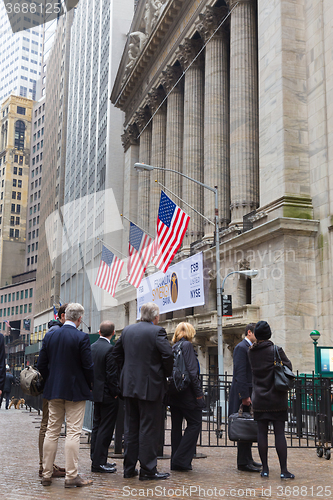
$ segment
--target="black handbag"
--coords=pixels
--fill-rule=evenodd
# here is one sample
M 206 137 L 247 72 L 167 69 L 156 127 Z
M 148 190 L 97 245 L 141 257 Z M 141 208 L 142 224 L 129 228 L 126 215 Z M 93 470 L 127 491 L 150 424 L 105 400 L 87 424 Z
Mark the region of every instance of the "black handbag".
M 287 392 L 294 387 L 295 380 L 295 376 L 293 372 L 285 365 L 283 363 L 279 354 L 278 347 L 274 344 L 274 385 L 276 390 L 282 392 Z
M 230 415 L 228 419 L 228 434 L 229 440 L 234 441 L 253 442 L 257 442 L 257 421 L 254 420 L 253 415 L 252 405 L 249 406 L 250 412 L 243 412 L 243 405 L 241 404 L 238 412 Z

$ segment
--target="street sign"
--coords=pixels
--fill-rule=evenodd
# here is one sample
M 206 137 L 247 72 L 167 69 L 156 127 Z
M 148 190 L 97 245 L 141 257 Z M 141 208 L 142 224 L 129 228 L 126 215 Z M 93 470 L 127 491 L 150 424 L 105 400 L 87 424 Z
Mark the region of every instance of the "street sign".
M 222 316 L 227 316 L 232 317 L 232 296 L 230 295 L 222 295 Z

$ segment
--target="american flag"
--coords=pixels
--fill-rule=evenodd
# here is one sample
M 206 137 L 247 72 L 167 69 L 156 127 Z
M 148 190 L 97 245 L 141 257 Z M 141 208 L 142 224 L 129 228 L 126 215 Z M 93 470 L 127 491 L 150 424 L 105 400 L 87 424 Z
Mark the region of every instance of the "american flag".
M 129 283 L 138 288 L 148 264 L 151 259 L 154 247 L 154 241 L 138 227 L 130 221 L 129 246 L 129 253 L 128 266 L 127 270 L 128 274 L 127 279 Z
M 54 317 L 55 321 L 57 319 L 58 315 L 57 309 L 56 309 L 55 305 L 53 305 Z
M 151 261 L 163 272 L 166 272 L 175 254 L 181 245 L 189 223 L 190 217 L 183 211 L 161 190 L 161 195 L 157 223 L 156 254 Z
M 102 250 L 102 255 L 101 260 L 96 279 L 95 284 L 109 293 L 114 297 L 117 284 L 119 280 L 120 275 L 124 262 L 118 258 L 109 250 L 103 245 Z

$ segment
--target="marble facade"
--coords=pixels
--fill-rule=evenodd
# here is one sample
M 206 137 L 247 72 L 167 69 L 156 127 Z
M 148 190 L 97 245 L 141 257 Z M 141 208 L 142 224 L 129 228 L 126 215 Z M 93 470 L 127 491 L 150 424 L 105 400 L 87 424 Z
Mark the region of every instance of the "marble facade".
M 332 32 L 333 6 L 329 0 L 177 0 L 165 2 L 147 31 L 143 21 L 147 4 L 142 0 L 137 5 L 130 33 L 142 32 L 144 40 L 128 70 L 131 36 L 129 36 L 111 95 L 111 101 L 125 112 L 123 141 L 125 177 L 123 213 L 152 234 L 157 215 L 158 193 L 155 178 L 211 220 L 215 217 L 213 194 L 171 172 L 136 173 L 132 167 L 138 161 L 179 171 L 219 189 L 219 216 L 221 231 L 221 278 L 233 270 L 256 268 L 260 274 L 250 282 L 236 275 L 227 279 L 225 292 L 233 296 L 233 318 L 223 318 L 225 368 L 230 372 L 232 363 L 231 353 L 249 321 L 267 320 L 271 325 L 276 343 L 282 345 L 292 360 L 296 371 L 314 370 L 313 346 L 308 334 L 315 328 L 321 332 L 320 345 L 333 345 L 333 333 L 330 327 L 333 317 L 332 289 L 333 167 L 332 162 L 333 98 L 333 36 Z M 204 371 L 216 371 L 216 270 L 213 226 L 185 207 L 192 219 L 177 260 L 202 250 L 207 273 L 206 305 L 191 311 L 177 311 L 161 319 L 170 334 L 180 319 L 186 318 L 196 326 L 200 362 Z M 124 280 L 117 291 L 118 305 L 115 311 L 119 330 L 135 317 L 135 291 Z M 127 240 L 125 236 L 123 253 L 127 253 Z

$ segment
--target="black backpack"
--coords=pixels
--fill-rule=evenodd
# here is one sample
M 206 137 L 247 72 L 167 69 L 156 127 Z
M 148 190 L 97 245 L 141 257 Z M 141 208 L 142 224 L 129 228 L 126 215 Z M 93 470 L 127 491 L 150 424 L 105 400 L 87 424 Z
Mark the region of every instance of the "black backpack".
M 179 341 L 178 345 L 173 346 L 173 358 L 174 356 L 172 377 L 168 377 L 169 389 L 169 394 L 175 394 L 184 391 L 190 384 L 190 377 L 187 369 L 185 363 L 183 355 L 182 350 L 183 341 Z

